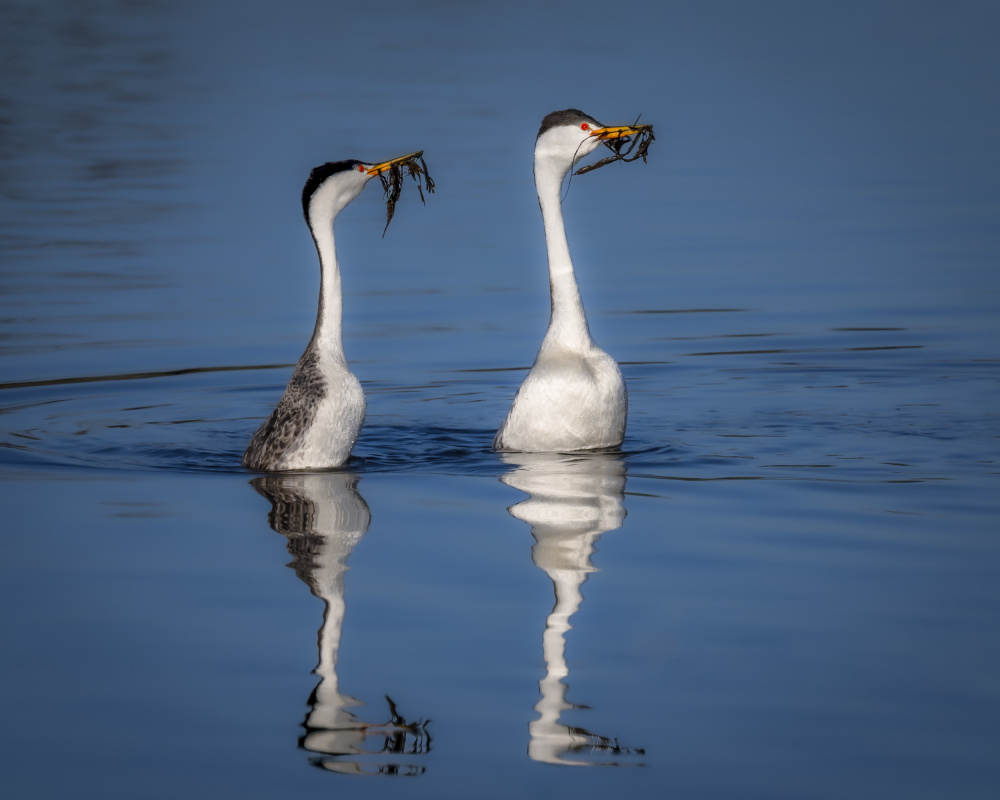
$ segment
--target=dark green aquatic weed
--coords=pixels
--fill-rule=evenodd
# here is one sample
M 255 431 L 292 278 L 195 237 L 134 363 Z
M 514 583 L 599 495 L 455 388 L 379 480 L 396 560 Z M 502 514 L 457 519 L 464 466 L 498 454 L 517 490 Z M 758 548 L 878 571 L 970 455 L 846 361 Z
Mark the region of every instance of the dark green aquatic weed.
M 645 164 L 648 148 L 655 139 L 652 125 L 633 125 L 637 132 L 633 135 L 610 139 L 603 139 L 601 143 L 613 151 L 613 155 L 576 170 L 575 175 L 581 175 L 600 168 L 615 161 L 629 162 L 642 158 Z
M 423 151 L 418 151 L 405 158 L 395 162 L 384 172 L 379 174 L 385 195 L 387 207 L 387 219 L 383 233 L 383 238 L 393 216 L 395 205 L 401 194 L 404 179 L 403 168 L 405 167 L 410 177 L 414 179 L 417 184 L 422 203 L 425 203 L 424 188 L 429 193 L 434 193 L 435 184 L 428 171 L 423 156 Z

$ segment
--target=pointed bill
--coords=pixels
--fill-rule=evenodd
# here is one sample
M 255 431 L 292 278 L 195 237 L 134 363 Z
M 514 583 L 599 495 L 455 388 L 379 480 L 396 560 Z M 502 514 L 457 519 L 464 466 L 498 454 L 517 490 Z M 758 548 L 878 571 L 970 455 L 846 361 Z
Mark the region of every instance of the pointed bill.
M 610 126 L 594 129 L 590 135 L 599 137 L 602 140 L 618 139 L 623 137 L 635 135 L 644 130 L 652 130 L 653 125 L 645 125 Z
M 417 151 L 373 166 L 368 169 L 368 174 L 373 176 L 382 174 L 387 171 L 395 164 L 399 164 L 410 160 L 419 158 L 423 155 L 423 151 Z

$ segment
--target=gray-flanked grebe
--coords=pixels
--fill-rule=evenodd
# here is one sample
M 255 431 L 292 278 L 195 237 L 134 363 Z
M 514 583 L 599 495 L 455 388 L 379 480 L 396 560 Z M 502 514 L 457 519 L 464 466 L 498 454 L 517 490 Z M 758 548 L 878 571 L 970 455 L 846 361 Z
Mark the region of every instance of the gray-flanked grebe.
M 407 169 L 420 186 L 421 177 L 425 178 L 427 191 L 433 192 L 434 184 L 427 174 L 421 151 L 381 163 L 369 163 L 353 160 L 326 163 L 312 170 L 302 192 L 303 211 L 319 256 L 321 271 L 321 284 L 317 320 L 312 336 L 276 408 L 251 439 L 242 459 L 243 467 L 264 471 L 299 470 L 337 467 L 346 461 L 357 439 L 364 419 L 366 404 L 361 385 L 347 365 L 342 342 L 342 294 L 340 272 L 334 244 L 334 222 L 338 214 L 359 195 L 369 180 L 380 175 L 386 193 L 389 220 L 401 189 L 403 168 Z

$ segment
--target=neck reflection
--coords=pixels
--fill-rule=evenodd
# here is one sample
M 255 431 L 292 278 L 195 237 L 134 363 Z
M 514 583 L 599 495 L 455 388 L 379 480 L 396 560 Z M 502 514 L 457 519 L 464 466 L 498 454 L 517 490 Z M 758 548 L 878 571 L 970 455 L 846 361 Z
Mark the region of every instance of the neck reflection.
M 539 682 L 541 698 L 534 707 L 539 716 L 529 724 L 528 756 L 533 760 L 553 764 L 580 766 L 635 764 L 644 751 L 621 747 L 616 740 L 559 721 L 564 711 L 580 707 L 566 700 L 568 671 L 565 655 L 565 635 L 571 628 L 570 619 L 583 602 L 581 588 L 589 573 L 597 571 L 590 561 L 596 542 L 603 533 L 620 528 L 626 515 L 624 506 L 625 464 L 620 456 L 608 454 L 580 454 L 576 455 L 504 453 L 502 459 L 515 467 L 501 478 L 504 483 L 526 493 L 529 498 L 508 508 L 509 514 L 529 524 L 536 543 L 532 549 L 533 562 L 552 579 L 556 603 L 547 617 L 542 646 L 547 675 Z
M 314 672 L 320 678 L 310 697 L 299 747 L 318 755 L 310 760 L 315 766 L 338 773 L 421 775 L 426 767 L 407 758 L 430 751 L 431 739 L 424 720 L 406 721 L 388 696 L 388 720 L 375 722 L 363 721 L 350 709 L 364 704 L 340 690 L 336 669 L 345 612 L 344 583 L 348 558 L 368 528 L 371 516 L 367 505 L 357 490 L 358 476 L 349 473 L 330 472 L 307 474 L 271 474 L 254 479 L 250 484 L 272 504 L 268 519 L 271 528 L 286 537 L 288 550 L 293 559 L 289 566 L 324 604 L 323 622 L 318 633 L 319 660 Z

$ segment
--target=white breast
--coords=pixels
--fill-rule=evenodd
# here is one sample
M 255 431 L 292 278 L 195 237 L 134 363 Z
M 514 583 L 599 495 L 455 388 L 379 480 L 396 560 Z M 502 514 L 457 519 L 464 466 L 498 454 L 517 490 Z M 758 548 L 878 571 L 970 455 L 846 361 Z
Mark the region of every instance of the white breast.
M 543 349 L 517 394 L 506 420 L 497 435 L 494 444 L 498 449 L 531 452 L 568 452 L 619 446 L 623 442 L 627 408 L 625 384 L 618 366 L 609 355 L 596 346 L 585 355 L 561 349 L 551 350 Z
M 325 396 L 319 404 L 312 422 L 286 454 L 282 461 L 281 469 L 319 469 L 339 466 L 346 462 L 358 437 L 365 417 L 366 403 L 360 383 L 344 364 L 321 362 L 320 367 L 324 381 Z

